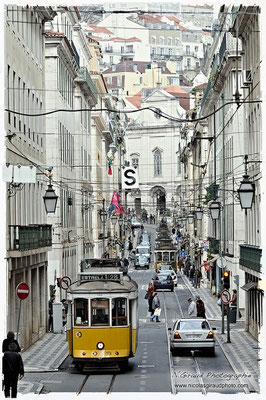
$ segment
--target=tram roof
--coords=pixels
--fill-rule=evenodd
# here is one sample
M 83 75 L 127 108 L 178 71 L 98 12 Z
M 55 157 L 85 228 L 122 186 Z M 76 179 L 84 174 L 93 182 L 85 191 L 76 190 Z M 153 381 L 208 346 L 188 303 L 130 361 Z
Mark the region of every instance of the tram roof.
M 75 282 L 68 288 L 67 292 L 74 294 L 82 294 L 86 293 L 86 294 L 99 292 L 102 293 L 122 293 L 135 292 L 138 288 L 138 284 L 127 275 L 122 275 L 122 282 L 112 281 L 82 281 L 84 282 L 79 281 Z

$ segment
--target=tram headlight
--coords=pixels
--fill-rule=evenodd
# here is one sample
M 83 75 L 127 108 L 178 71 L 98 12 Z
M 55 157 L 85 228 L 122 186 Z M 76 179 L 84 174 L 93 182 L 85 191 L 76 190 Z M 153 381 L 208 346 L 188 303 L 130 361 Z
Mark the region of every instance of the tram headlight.
M 104 347 L 104 343 L 102 342 L 98 342 L 97 344 L 97 348 L 100 350 L 102 350 Z

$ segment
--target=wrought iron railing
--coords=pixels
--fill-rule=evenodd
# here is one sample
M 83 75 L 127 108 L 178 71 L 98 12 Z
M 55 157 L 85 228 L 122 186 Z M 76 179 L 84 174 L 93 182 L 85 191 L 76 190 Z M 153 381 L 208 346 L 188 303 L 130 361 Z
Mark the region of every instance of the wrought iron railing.
M 18 225 L 9 225 L 9 239 L 10 237 L 9 246 L 9 251 L 15 250 L 22 251 L 34 249 L 43 247 L 47 247 L 52 246 L 52 225 L 30 225 L 26 226 Z
M 261 272 L 261 265 L 260 261 L 261 261 L 262 250 L 257 246 L 245 244 L 241 244 L 240 247 L 240 257 L 239 261 L 240 265 L 244 266 L 255 271 L 260 272 Z

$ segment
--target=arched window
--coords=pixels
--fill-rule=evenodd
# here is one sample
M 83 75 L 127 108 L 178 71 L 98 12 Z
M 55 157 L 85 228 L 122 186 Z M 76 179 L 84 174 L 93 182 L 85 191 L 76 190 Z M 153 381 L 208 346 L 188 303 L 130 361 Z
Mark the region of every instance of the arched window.
M 154 175 L 157 176 L 162 175 L 162 162 L 161 157 L 162 159 L 161 152 L 158 150 L 157 149 L 154 153 Z

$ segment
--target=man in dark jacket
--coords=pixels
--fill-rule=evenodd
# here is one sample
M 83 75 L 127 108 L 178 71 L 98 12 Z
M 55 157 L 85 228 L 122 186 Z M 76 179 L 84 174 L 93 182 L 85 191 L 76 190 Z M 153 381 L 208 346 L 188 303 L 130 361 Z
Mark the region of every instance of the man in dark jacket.
M 22 379 L 24 375 L 24 368 L 22 359 L 20 354 L 17 353 L 17 345 L 13 342 L 9 344 L 9 350 L 5 352 L 2 361 L 2 371 L 4 375 L 4 393 L 6 398 L 10 396 L 10 387 L 11 389 L 11 397 L 16 399 L 17 395 L 17 389 L 18 379 Z
M 205 311 L 205 307 L 204 303 L 200 298 L 199 296 L 195 296 L 197 311 L 197 317 L 204 318 L 206 318 Z
M 15 341 L 15 336 L 13 331 L 9 331 L 7 334 L 7 338 L 3 340 L 2 347 L 2 351 L 3 353 L 9 350 L 8 348 L 9 344 L 14 343 L 16 344 L 17 348 L 17 350 L 15 351 L 20 352 L 21 350 L 21 349 L 17 341 L 16 339 Z

